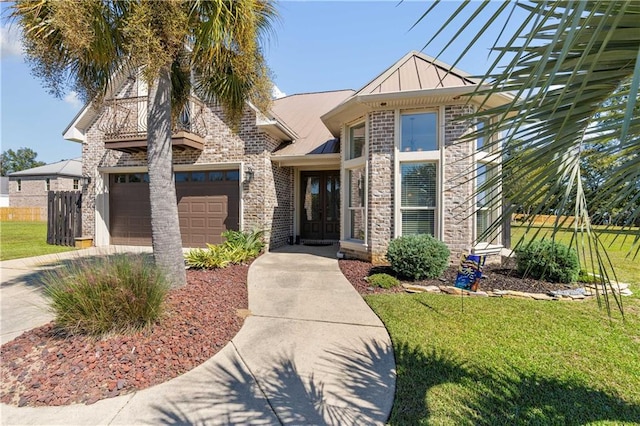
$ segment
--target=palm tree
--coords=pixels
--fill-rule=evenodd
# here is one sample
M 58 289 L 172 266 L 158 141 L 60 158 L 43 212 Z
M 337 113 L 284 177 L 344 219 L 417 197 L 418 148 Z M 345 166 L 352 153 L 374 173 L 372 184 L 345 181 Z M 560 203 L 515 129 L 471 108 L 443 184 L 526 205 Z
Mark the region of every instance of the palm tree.
M 172 166 L 171 122 L 183 108 L 192 89 L 205 99 L 219 102 L 232 122 L 239 120 L 246 102 L 250 100 L 257 106 L 264 106 L 270 97 L 270 82 L 260 43 L 270 30 L 276 11 L 268 0 L 117 1 L 113 0 L 27 0 L 13 4 L 12 16 L 22 28 L 25 50 L 35 75 L 41 78 L 53 94 L 60 96 L 70 87 L 82 94 L 84 98 L 98 104 L 107 93 L 111 81 L 117 73 L 141 70 L 148 87 L 147 147 L 151 209 L 152 241 L 156 264 L 166 270 L 175 287 L 186 283 Z
M 629 1 L 535 1 L 523 0 L 496 4 L 468 2 L 461 3 L 453 14 L 434 34 L 427 46 L 446 29 L 453 29 L 454 39 L 468 35 L 470 41 L 453 64 L 472 52 L 473 46 L 483 34 L 497 34 L 492 52 L 496 57 L 473 96 L 483 98 L 503 91 L 515 95 L 511 104 L 493 108 L 480 107 L 476 113 L 462 119 L 472 122 L 483 121 L 497 154 L 519 151 L 520 155 L 508 157 L 502 165 L 512 179 L 527 181 L 528 177 L 536 175 L 535 182 L 520 188 L 511 200 L 514 205 L 531 205 L 526 201 L 537 200 L 532 214 L 546 213 L 551 209 L 558 213 L 576 216 L 574 242 L 581 256 L 581 264 L 604 276 L 602 289 L 613 273 L 603 245 L 592 231 L 589 218 L 590 207 L 603 201 L 623 207 L 623 215 L 612 217 L 612 224 L 631 227 L 640 216 L 638 199 L 640 191 L 640 118 L 638 114 L 638 90 L 640 83 L 640 3 Z M 607 169 L 602 177 L 597 199 L 588 199 L 583 188 L 581 162 L 587 155 L 616 156 L 615 166 Z M 438 17 L 439 8 L 437 0 L 418 21 Z M 504 174 L 498 173 L 477 190 L 484 191 L 500 182 Z M 486 233 L 491 233 L 513 210 L 508 208 Z M 523 17 L 511 34 L 507 22 L 513 23 L 517 16 Z M 634 245 L 636 255 L 640 241 L 640 235 L 636 227 Z M 477 138 L 478 131 L 469 134 L 467 140 Z M 558 220 L 554 225 L 554 235 L 562 224 Z M 501 197 L 496 195 L 494 202 L 498 203 Z

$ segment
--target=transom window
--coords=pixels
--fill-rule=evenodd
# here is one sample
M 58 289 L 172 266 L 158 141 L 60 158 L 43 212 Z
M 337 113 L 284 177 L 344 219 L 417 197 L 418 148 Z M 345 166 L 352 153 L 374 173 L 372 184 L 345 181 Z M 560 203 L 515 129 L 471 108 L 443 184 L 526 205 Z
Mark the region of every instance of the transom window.
M 361 157 L 364 155 L 365 139 L 365 123 L 360 124 L 349 128 L 348 159 L 353 159 Z
M 437 164 L 433 162 L 423 162 L 409 163 L 407 162 L 400 165 L 401 179 L 401 204 L 400 208 L 402 221 L 402 235 L 417 234 L 426 234 L 435 235 L 436 212 L 437 196 Z
M 434 112 L 423 112 L 421 113 L 405 113 L 401 115 L 401 131 L 400 152 L 406 152 L 434 151 L 438 149 L 437 134 L 437 114 Z

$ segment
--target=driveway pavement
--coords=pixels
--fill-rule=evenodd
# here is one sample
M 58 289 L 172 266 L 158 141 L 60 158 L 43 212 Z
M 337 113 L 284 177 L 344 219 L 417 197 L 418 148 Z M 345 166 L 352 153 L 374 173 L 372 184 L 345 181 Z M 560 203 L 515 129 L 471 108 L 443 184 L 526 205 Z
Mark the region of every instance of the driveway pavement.
M 291 246 L 263 255 L 251 265 L 248 279 L 250 315 L 236 337 L 215 356 L 197 368 L 166 383 L 134 393 L 100 401 L 90 406 L 78 405 L 59 407 L 28 407 L 0 406 L 2 424 L 212 424 L 383 424 L 391 411 L 395 387 L 395 365 L 391 342 L 384 326 L 340 272 L 335 258 L 336 246 L 318 247 Z M 105 252 L 96 248 L 45 258 L 1 262 L 2 274 L 1 296 L 2 302 L 1 334 L 3 343 L 25 330 L 48 322 L 51 318 L 42 308 L 43 302 L 38 285 L 38 275 L 52 264 L 80 255 L 89 256 Z

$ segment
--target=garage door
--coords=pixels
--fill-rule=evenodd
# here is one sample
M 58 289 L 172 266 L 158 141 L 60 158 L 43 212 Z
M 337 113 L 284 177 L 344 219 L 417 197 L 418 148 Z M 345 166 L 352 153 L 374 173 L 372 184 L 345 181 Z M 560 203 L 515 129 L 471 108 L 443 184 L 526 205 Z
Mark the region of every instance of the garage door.
M 228 229 L 239 230 L 239 174 L 237 170 L 227 170 L 225 171 L 200 171 L 176 173 L 176 190 L 178 201 L 178 210 L 181 234 L 184 247 L 203 247 L 208 243 L 218 243 L 222 241 L 221 233 Z M 126 245 L 151 245 L 151 234 L 148 173 L 130 173 L 128 174 L 114 174 L 110 176 L 110 222 L 111 244 Z

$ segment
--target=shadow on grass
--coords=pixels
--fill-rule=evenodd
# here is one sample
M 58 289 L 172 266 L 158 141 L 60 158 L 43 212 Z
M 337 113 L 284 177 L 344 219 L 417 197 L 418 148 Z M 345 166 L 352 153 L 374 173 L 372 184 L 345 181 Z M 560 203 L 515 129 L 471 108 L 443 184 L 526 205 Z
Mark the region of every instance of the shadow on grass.
M 248 366 L 234 345 L 228 345 L 223 356 L 217 357 L 204 367 L 197 382 L 191 382 L 187 391 L 178 398 L 172 397 L 154 406 L 157 416 L 153 423 L 179 425 L 216 424 L 379 424 L 384 422 L 391 406 L 395 383 L 395 374 L 392 349 L 381 345 L 374 340 L 363 339 L 352 342 L 348 347 L 340 346 L 324 351 L 312 372 L 298 366 L 293 353 L 272 355 L 265 354 L 260 366 Z
M 540 424 L 579 425 L 602 421 L 640 423 L 640 405 L 630 403 L 617 396 L 590 387 L 583 382 L 544 377 L 520 371 L 513 366 L 506 366 L 500 371 L 488 371 L 461 362 L 446 354 L 434 352 L 425 353 L 420 349 L 405 345 L 395 348 L 398 373 L 394 406 L 389 423 L 394 425 L 439 423 L 444 419 L 456 424 L 493 425 L 499 424 L 520 425 Z M 427 403 L 427 392 L 431 394 Z

